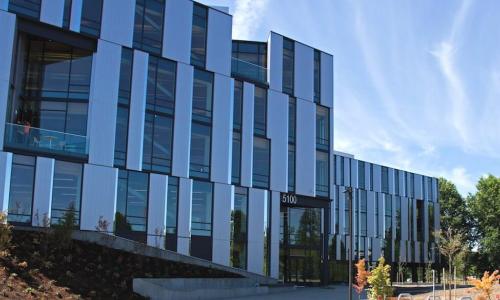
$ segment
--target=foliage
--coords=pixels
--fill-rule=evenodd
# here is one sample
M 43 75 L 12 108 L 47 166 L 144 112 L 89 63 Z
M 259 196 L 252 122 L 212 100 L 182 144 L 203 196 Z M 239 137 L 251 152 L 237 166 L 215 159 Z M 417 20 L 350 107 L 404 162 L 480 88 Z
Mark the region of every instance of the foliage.
M 109 222 L 106 220 L 105 220 L 103 216 L 100 216 L 96 227 L 96 231 L 101 232 L 108 232 Z
M 500 278 L 499 271 L 497 270 L 493 272 L 492 271 L 491 276 L 488 271 L 485 271 L 481 280 L 475 278 L 469 277 L 468 279 L 471 284 L 474 285 L 475 289 L 479 290 L 480 291 L 482 296 L 488 297 L 488 299 L 491 299 L 491 294 L 492 296 L 494 286 L 499 282 Z
M 76 226 L 76 216 L 74 207 L 70 206 L 68 210 L 64 214 L 62 218 L 59 223 L 53 226 L 54 229 L 52 233 L 52 237 L 53 241 L 52 241 L 54 248 L 62 250 L 66 250 L 71 248 L 72 242 L 72 233 Z
M 478 249 L 480 254 L 487 265 L 482 268 L 483 270 L 488 269 L 498 269 L 500 266 L 500 239 L 500 219 L 499 215 L 500 207 L 500 177 L 490 176 L 480 178 L 476 186 L 477 192 L 473 195 L 469 195 L 468 199 L 468 203 L 476 226 L 475 230 L 478 238 Z
M 355 279 L 356 283 L 353 285 L 355 289 L 358 294 L 361 294 L 365 287 L 368 283 L 368 277 L 371 273 L 370 272 L 366 270 L 366 264 L 365 259 L 361 259 L 355 264 L 357 271 L 356 277 Z
M 377 267 L 373 269 L 368 277 L 368 283 L 370 284 L 369 295 L 370 299 L 376 299 L 380 296 L 384 297 L 391 296 L 393 292 L 391 285 L 390 274 L 391 266 L 385 264 L 385 259 L 381 256 L 378 261 Z
M 0 257 L 4 256 L 9 253 L 8 252 L 11 246 L 12 232 L 12 227 L 7 221 L 7 214 L 1 211 L 0 212 Z

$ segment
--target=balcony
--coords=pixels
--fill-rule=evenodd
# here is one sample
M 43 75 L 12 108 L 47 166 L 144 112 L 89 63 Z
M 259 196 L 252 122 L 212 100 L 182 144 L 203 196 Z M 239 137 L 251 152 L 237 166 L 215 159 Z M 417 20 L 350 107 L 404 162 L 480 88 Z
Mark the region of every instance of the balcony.
M 18 124 L 6 123 L 5 132 L 5 147 L 32 152 L 51 154 L 55 154 L 84 158 L 88 157 L 88 141 L 86 136 L 84 136 L 56 131 L 32 127 Z
M 259 65 L 254 64 L 234 57 L 232 57 L 231 69 L 233 77 L 238 77 L 252 81 L 267 84 L 267 69 Z

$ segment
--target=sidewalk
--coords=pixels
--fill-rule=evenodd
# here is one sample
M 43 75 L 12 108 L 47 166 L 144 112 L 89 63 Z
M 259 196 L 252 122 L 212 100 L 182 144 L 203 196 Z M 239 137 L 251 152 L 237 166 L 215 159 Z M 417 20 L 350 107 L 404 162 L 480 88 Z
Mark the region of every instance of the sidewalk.
M 260 296 L 256 296 L 237 298 L 243 300 L 279 300 L 283 299 L 290 300 L 302 300 L 306 299 L 319 300 L 327 299 L 330 300 L 347 300 L 348 296 L 347 285 L 333 285 L 335 286 L 323 287 L 298 287 L 293 291 Z M 353 291 L 353 295 L 352 300 L 358 300 L 358 294 Z M 366 299 L 366 295 L 364 292 L 361 296 L 361 299 Z

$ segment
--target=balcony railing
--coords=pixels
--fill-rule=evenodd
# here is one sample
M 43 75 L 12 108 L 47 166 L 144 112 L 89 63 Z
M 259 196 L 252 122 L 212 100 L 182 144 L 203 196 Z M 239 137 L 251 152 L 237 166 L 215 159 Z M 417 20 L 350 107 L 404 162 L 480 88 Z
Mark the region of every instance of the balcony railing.
M 5 147 L 44 153 L 58 154 L 81 157 L 86 157 L 88 154 L 88 142 L 86 136 L 79 135 L 56 131 L 32 127 L 20 124 L 6 123 L 5 132 Z
M 232 63 L 231 68 L 232 74 L 241 77 L 255 81 L 263 83 L 267 83 L 267 69 L 261 66 L 233 57 L 232 58 Z

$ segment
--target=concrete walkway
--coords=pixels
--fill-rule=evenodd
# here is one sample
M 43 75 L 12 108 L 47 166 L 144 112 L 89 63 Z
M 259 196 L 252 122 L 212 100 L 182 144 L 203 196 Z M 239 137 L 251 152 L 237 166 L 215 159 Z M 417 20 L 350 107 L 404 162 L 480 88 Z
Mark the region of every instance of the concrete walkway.
M 283 299 L 290 300 L 306 300 L 304 299 L 321 300 L 325 299 L 332 300 L 348 300 L 348 289 L 346 285 L 333 285 L 335 286 L 323 287 L 298 287 L 294 290 L 289 292 L 277 293 L 266 295 L 253 296 L 247 297 L 236 298 L 234 299 L 249 300 L 279 300 Z M 354 290 L 352 300 L 358 300 L 358 294 Z M 361 299 L 366 299 L 366 295 L 364 292 L 361 296 Z

